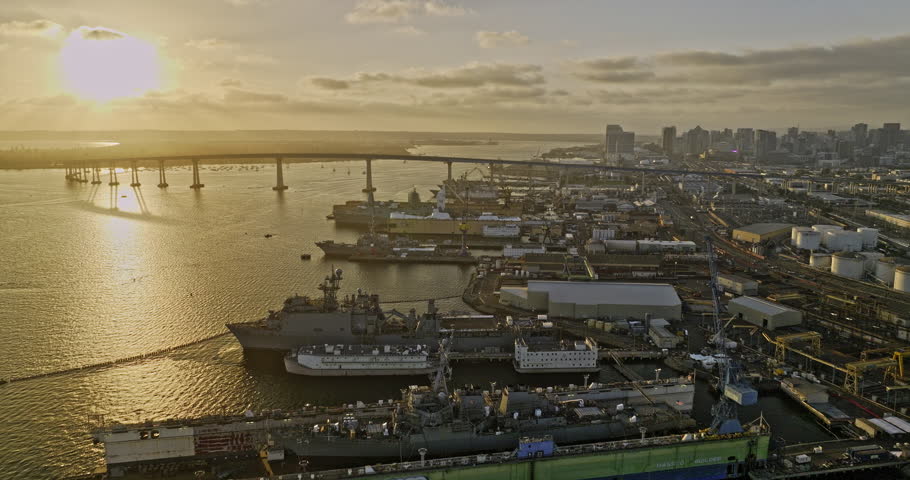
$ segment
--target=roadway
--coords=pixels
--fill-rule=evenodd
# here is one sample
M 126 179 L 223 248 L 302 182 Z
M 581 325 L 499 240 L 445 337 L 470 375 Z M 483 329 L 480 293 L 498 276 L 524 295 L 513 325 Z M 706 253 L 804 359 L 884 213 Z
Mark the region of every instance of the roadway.
M 401 160 L 444 163 L 462 163 L 484 165 L 497 165 L 536 166 L 550 168 L 583 169 L 590 170 L 683 175 L 687 174 L 732 177 L 745 177 L 762 178 L 763 174 L 747 173 L 736 173 L 682 169 L 669 169 L 611 166 L 598 164 L 563 164 L 537 160 L 512 160 L 401 154 L 337 153 L 261 153 L 186 155 L 131 157 L 112 159 L 87 159 L 62 163 L 68 167 L 77 168 L 94 164 L 107 166 L 111 164 L 129 164 L 136 162 L 198 161 L 202 162 L 216 160 L 244 160 L 273 158 L 307 160 L 311 163 L 331 161 L 370 160 Z

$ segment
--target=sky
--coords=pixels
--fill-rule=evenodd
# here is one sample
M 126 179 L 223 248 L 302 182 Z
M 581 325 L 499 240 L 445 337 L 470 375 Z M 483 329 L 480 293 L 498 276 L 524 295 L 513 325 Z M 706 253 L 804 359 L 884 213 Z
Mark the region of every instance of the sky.
M 594 133 L 613 122 L 642 134 L 657 134 L 662 126 L 718 128 L 844 128 L 856 123 L 910 122 L 910 1 L 722 1 L 356 0 L 2 0 L 0 8 L 0 130 L 247 129 L 479 131 L 546 133 Z

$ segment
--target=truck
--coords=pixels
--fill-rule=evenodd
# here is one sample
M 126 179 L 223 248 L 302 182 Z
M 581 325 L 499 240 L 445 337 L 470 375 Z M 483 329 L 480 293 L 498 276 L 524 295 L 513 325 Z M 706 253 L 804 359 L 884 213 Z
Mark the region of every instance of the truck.
M 845 454 L 848 459 L 853 462 L 860 462 L 882 460 L 890 458 L 890 453 L 879 445 L 861 445 L 863 446 L 847 447 Z

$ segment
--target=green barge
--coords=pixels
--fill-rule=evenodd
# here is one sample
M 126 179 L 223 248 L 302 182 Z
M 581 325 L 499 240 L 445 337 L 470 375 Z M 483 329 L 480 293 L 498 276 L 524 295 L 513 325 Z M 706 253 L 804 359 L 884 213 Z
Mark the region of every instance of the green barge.
M 763 466 L 768 458 L 770 435 L 766 428 L 758 428 L 741 434 L 719 436 L 700 434 L 678 435 L 557 447 L 547 438 L 525 438 L 514 452 L 446 458 L 315 472 L 275 476 L 281 479 L 307 479 L 438 480 L 648 480 L 716 480 L 744 477 L 750 469 Z

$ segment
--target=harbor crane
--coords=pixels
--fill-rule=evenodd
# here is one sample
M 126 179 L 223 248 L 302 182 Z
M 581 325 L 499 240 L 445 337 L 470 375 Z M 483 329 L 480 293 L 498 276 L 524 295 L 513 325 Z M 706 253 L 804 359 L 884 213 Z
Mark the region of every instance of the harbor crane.
M 743 429 L 737 414 L 737 404 L 750 405 L 755 403 L 757 395 L 755 390 L 739 381 L 737 368 L 734 361 L 727 353 L 727 337 L 725 333 L 728 322 L 721 318 L 722 308 L 720 302 L 720 290 L 717 280 L 718 270 L 716 256 L 711 236 L 705 236 L 710 275 L 710 286 L 712 297 L 714 320 L 714 338 L 718 353 L 722 361 L 717 382 L 717 389 L 720 395 L 718 401 L 712 408 L 712 417 L 711 430 L 719 434 L 741 433 Z

